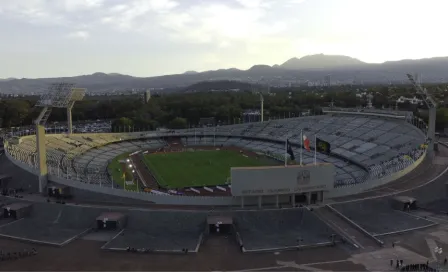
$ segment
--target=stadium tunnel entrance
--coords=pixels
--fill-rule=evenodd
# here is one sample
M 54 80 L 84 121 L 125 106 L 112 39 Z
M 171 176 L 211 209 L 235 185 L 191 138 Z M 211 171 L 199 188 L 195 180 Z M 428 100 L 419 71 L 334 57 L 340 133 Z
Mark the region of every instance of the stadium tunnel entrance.
M 323 191 L 319 191 L 317 192 L 309 192 L 298 194 L 294 194 L 291 198 L 291 203 L 298 205 L 302 204 L 303 205 L 315 204 L 319 203 L 323 201 L 323 197 L 324 193 Z
M 297 204 L 308 204 L 308 200 L 310 200 L 307 196 L 307 194 L 300 194 L 298 195 L 294 195 L 296 205 Z
M 66 199 L 71 198 L 70 189 L 68 186 L 63 186 L 55 185 L 47 188 L 47 193 L 48 197 L 53 197 L 59 199 Z
M 415 210 L 418 208 L 416 199 L 408 196 L 394 196 L 390 201 L 392 208 L 399 210 L 406 211 Z
M 207 218 L 207 230 L 206 230 L 208 234 L 218 235 L 220 234 L 227 235 L 232 234 L 233 226 L 233 220 L 231 217 L 223 216 L 211 216 Z
M 33 204 L 27 203 L 14 203 L 3 207 L 3 218 L 11 218 L 16 220 L 21 219 L 26 217 L 31 213 L 32 205 Z
M 126 225 L 127 221 L 127 216 L 121 213 L 113 212 L 105 212 L 96 218 L 96 226 L 97 230 L 119 230 L 123 229 Z

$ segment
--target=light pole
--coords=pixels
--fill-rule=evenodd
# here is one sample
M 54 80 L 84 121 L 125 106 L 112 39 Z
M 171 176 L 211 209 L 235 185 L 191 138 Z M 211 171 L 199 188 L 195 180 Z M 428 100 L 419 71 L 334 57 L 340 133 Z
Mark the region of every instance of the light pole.
M 298 237 L 296 241 L 297 243 L 297 250 L 299 250 L 301 245 L 301 242 L 303 242 L 303 238 L 302 237 Z
M 427 90 L 427 89 L 421 86 L 421 80 L 410 74 L 407 74 L 408 79 L 412 84 L 417 93 L 422 96 L 422 99 L 428 108 L 428 115 L 429 113 L 428 123 L 427 138 L 429 139 L 428 152 L 431 155 L 433 155 L 435 140 L 435 128 L 436 116 L 437 104 L 430 93 Z
M 331 234 L 330 239 L 331 237 L 331 242 L 334 247 L 335 244 L 335 237 L 336 235 L 335 234 Z
M 139 192 L 139 182 L 138 184 L 139 179 L 137 178 L 135 178 L 136 182 L 137 192 Z M 135 172 L 134 168 L 132 171 L 133 175 L 133 180 L 134 178 Z
M 123 173 L 122 177 L 123 175 L 123 190 L 126 191 L 126 180 L 125 173 Z M 125 169 L 125 167 L 122 168 Z
M 127 169 L 126 171 L 126 166 L 124 167 L 123 166 L 124 174 L 123 172 L 124 185 L 123 183 L 124 187 L 125 192 L 126 190 L 126 175 Z M 128 168 L 132 169 L 132 173 L 134 173 L 133 165 L 131 163 L 129 158 L 128 160 L 127 158 L 126 163 L 130 163 L 127 166 Z
M 270 92 L 270 87 L 269 85 L 265 86 L 260 85 L 262 84 L 257 84 L 255 87 L 253 84 L 252 89 L 252 93 L 258 95 L 260 99 L 260 122 L 263 122 L 264 120 L 264 98 L 263 94 L 269 94 Z M 250 114 L 249 117 L 249 121 L 251 117 L 251 115 Z
M 34 106 L 42 109 L 38 117 L 33 121 L 36 126 L 36 147 L 38 159 L 39 188 L 39 192 L 43 193 L 48 182 L 46 147 L 45 144 L 45 125 L 50 115 L 53 108 L 65 108 L 67 111 L 67 119 L 70 135 L 71 131 L 72 123 L 71 110 L 75 102 L 80 101 L 84 98 L 86 89 L 80 88 L 74 88 L 75 84 L 65 83 L 55 83 L 50 86 L 47 92 L 42 95 Z
M 439 257 L 443 252 L 442 248 L 440 247 L 435 247 L 434 251 L 435 253 L 436 258 L 436 262 L 437 266 L 436 271 L 439 271 L 440 267 L 439 262 Z

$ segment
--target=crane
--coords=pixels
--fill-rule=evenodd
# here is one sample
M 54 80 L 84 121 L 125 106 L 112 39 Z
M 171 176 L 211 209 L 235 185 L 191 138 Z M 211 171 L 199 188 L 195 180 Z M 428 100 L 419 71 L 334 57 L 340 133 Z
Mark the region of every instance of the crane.
M 425 103 L 428 107 L 429 108 L 437 108 L 437 104 L 429 93 L 426 88 L 423 88 L 420 84 L 416 82 L 413 76 L 409 74 L 407 74 L 407 76 L 409 80 L 417 91 L 417 94 L 420 94 L 422 97 Z
M 432 156 L 434 150 L 437 150 L 437 146 L 435 142 L 435 128 L 436 116 L 437 104 L 428 91 L 417 82 L 411 74 L 406 74 L 409 80 L 417 92 L 422 98 L 428 108 L 428 113 L 429 118 L 427 134 L 428 147 L 427 152 Z

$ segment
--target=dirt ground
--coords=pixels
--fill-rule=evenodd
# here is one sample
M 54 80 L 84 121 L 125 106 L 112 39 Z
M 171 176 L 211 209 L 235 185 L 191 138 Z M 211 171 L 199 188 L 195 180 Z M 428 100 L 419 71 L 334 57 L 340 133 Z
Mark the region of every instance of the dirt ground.
M 0 262 L 0 271 L 21 270 L 35 271 L 40 270 L 63 271 L 73 270 L 88 271 L 101 271 L 105 270 L 122 271 L 141 270 L 158 271 L 226 271 L 264 268 L 268 267 L 275 271 L 300 271 L 292 267 L 287 269 L 277 262 L 294 262 L 298 264 L 324 262 L 325 268 L 334 267 L 333 270 L 346 271 L 360 271 L 365 270 L 362 266 L 348 262 L 338 262 L 331 265 L 331 261 L 346 260 L 349 256 L 346 250 L 336 247 L 329 247 L 286 252 L 281 252 L 277 255 L 273 253 L 251 254 L 245 254 L 241 253 L 233 237 L 218 236 L 208 239 L 202 246 L 199 253 L 184 255 L 170 255 L 118 252 L 104 251 L 100 249 L 104 242 L 77 240 L 62 248 L 35 245 L 8 240 L 0 239 L 0 249 L 4 251 L 15 249 L 21 249 L 35 247 L 38 251 L 38 255 L 16 260 Z

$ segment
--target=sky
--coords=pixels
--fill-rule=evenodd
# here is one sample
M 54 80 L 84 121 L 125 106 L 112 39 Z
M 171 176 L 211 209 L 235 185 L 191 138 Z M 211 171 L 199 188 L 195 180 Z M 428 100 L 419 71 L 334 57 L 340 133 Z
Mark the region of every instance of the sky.
M 74 76 L 98 72 L 127 74 L 142 77 L 182 73 L 189 70 L 201 71 L 228 68 L 248 69 L 255 64 L 280 64 L 291 58 L 314 54 L 348 55 L 364 61 L 377 63 L 389 60 L 414 59 L 448 55 L 448 37 L 445 30 L 448 0 L 212 0 L 0 0 L 0 77 L 32 78 Z

